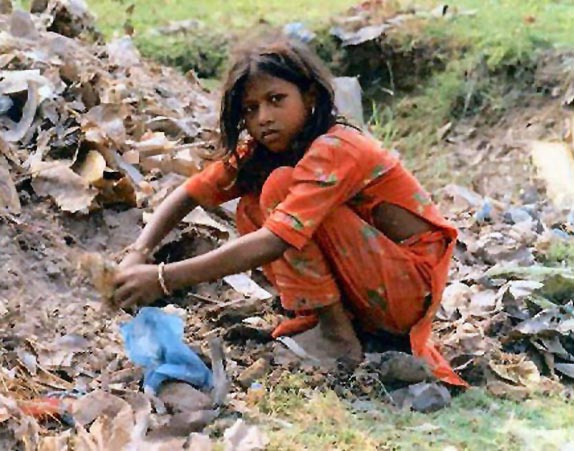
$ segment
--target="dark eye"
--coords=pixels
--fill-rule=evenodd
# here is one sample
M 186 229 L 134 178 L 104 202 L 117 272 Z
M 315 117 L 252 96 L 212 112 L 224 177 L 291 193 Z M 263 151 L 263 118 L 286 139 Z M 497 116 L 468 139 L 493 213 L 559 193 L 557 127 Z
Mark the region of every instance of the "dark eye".
M 252 105 L 248 105 L 243 107 L 243 112 L 245 115 L 250 115 L 254 113 L 256 109 L 256 106 Z
M 275 95 L 271 95 L 270 98 L 271 103 L 276 104 L 277 104 L 286 97 L 284 94 L 273 94 Z

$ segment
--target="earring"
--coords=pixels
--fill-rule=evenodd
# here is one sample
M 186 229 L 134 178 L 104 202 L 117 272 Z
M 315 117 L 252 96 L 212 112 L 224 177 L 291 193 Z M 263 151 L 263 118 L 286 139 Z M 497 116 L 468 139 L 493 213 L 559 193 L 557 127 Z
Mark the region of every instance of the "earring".
M 315 113 L 315 107 L 314 105 L 311 109 L 311 115 L 312 117 Z

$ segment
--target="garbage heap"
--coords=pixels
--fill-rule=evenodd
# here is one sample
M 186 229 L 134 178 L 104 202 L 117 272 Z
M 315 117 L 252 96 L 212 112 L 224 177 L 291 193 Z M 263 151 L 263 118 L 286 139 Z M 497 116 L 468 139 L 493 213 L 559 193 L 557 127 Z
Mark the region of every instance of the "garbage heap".
M 105 43 L 95 30 L 93 18 L 81 0 L 51 0 L 41 5 L 36 1 L 32 7 L 34 14 L 18 10 L 0 16 L 0 170 L 3 181 L 0 193 L 0 206 L 17 215 L 21 208 L 15 187 L 30 180 L 35 194 L 50 197 L 63 212 L 84 214 L 103 206 L 113 204 L 138 205 L 138 193 L 152 190 L 143 177 L 151 171 L 165 174 L 173 172 L 186 176 L 195 172 L 200 168 L 202 152 L 211 148 L 216 122 L 216 110 L 213 96 L 201 86 L 192 73 L 185 76 L 174 70 L 143 61 L 128 36 Z

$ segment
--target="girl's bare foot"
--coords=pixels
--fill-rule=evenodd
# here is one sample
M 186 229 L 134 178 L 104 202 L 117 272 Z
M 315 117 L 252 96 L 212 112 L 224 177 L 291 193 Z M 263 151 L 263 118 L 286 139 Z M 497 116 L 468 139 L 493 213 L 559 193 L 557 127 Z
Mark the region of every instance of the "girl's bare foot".
M 343 359 L 348 362 L 358 364 L 362 359 L 362 352 L 360 343 L 356 335 L 352 325 L 343 307 L 342 303 L 338 303 L 325 307 L 318 311 L 319 323 L 316 327 L 305 332 L 292 337 L 303 349 L 309 355 L 320 361 L 322 364 L 331 365 L 335 360 Z

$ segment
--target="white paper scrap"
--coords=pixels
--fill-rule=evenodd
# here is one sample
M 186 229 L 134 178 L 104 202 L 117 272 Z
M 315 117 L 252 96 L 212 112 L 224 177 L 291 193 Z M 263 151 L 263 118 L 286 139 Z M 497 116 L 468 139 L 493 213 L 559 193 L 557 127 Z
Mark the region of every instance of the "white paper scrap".
M 222 279 L 231 286 L 235 290 L 243 295 L 252 299 L 263 300 L 273 298 L 272 294 L 265 290 L 252 280 L 248 275 L 243 273 L 226 276 Z

